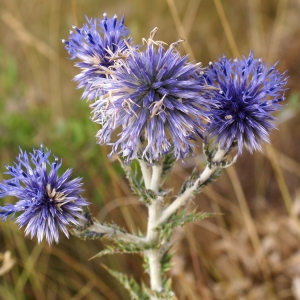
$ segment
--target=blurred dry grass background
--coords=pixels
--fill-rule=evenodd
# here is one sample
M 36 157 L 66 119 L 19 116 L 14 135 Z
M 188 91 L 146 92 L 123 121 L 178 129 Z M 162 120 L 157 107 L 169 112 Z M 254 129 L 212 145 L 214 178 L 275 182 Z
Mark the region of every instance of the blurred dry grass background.
M 84 177 L 85 195 L 91 202 L 94 215 L 102 220 L 112 220 L 128 229 L 144 230 L 146 225 L 146 210 L 131 193 L 117 162 L 111 162 L 105 157 L 110 149 L 96 145 L 94 137 L 98 127 L 89 120 L 89 109 L 87 103 L 80 101 L 81 91 L 76 90 L 72 78 L 77 72 L 59 39 L 67 37 L 72 24 L 80 26 L 85 20 L 84 16 L 101 18 L 103 13 L 126 15 L 126 25 L 131 29 L 133 40 L 138 44 L 155 26 L 159 28 L 157 39 L 172 43 L 182 36 L 187 41 L 179 48 L 182 53 L 189 52 L 191 59 L 203 62 L 204 67 L 222 53 L 230 57 L 248 55 L 250 48 L 266 62 L 273 63 L 280 59 L 279 70 L 287 70 L 290 77 L 285 110 L 278 114 L 280 131 L 273 131 L 272 146 L 264 146 L 264 152 L 251 155 L 245 151 L 236 164 L 225 172 L 217 182 L 207 188 L 194 201 L 200 210 L 217 212 L 223 214 L 176 231 L 176 254 L 173 259 L 172 279 L 174 288 L 180 300 L 229 300 L 300 299 L 300 163 L 299 159 L 300 135 L 299 121 L 300 39 L 300 1 L 294 0 L 151 0 L 92 0 L 40 1 L 0 0 L 0 165 L 3 172 L 5 163 L 11 164 L 18 152 L 19 145 L 28 150 L 42 143 L 64 160 L 64 168 L 74 167 L 74 175 Z M 104 247 L 101 241 L 82 241 L 74 237 L 69 240 L 62 237 L 60 244 L 51 247 L 23 237 L 23 232 L 12 222 L 0 223 L 0 252 L 10 251 L 16 262 L 10 271 L 3 274 L 0 268 L 0 299 L 10 300 L 103 299 L 111 300 L 128 299 L 126 291 L 101 267 L 101 263 L 147 282 L 147 277 L 141 269 L 141 257 L 127 255 L 106 257 L 89 261 L 91 257 Z M 185 165 L 177 164 L 173 171 L 171 180 L 178 188 L 194 162 L 193 158 Z

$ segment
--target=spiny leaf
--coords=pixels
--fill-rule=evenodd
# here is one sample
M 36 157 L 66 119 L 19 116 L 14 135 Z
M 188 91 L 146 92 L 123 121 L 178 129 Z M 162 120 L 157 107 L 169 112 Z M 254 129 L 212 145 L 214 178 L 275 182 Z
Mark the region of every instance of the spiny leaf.
M 175 254 L 169 253 L 167 250 L 163 256 L 161 261 L 161 265 L 162 273 L 164 273 L 170 270 L 172 266 L 171 261 L 171 260 L 174 255 Z
M 203 152 L 206 156 L 208 164 L 208 166 L 211 170 L 212 167 L 225 168 L 236 162 L 237 156 L 235 156 L 231 159 L 228 159 L 229 154 L 236 148 L 237 144 L 237 140 L 234 140 L 231 145 L 230 147 L 225 154 L 222 160 L 217 162 L 213 161 L 213 159 L 215 155 L 218 150 L 218 147 L 216 147 L 211 150 L 209 148 L 209 143 L 204 143 L 203 146 Z
M 94 240 L 95 239 L 101 239 L 104 235 L 105 237 L 106 233 L 101 233 L 88 230 L 88 227 L 94 224 L 95 221 L 92 216 L 88 207 L 83 207 L 83 213 L 82 213 L 85 218 L 84 223 L 83 225 L 71 228 L 71 233 L 76 236 L 84 240 L 90 239 Z
M 171 289 L 171 279 L 167 279 L 169 280 L 164 280 L 163 285 L 163 291 L 159 292 L 154 291 L 150 289 L 143 284 L 142 285 L 142 289 L 147 296 L 151 299 L 160 300 L 177 300 L 177 298 L 175 294 Z
M 205 155 L 207 159 L 207 161 L 211 161 L 212 157 L 212 153 L 209 148 L 209 143 L 205 142 L 203 142 L 203 152 Z
M 168 225 L 170 224 L 173 228 L 178 226 L 182 226 L 188 223 L 189 223 L 202 220 L 209 217 L 214 216 L 214 213 L 210 213 L 202 212 L 197 213 L 196 210 L 192 211 L 191 213 L 187 213 L 185 209 L 184 211 L 177 215 L 173 215 L 168 223 L 163 225 Z
M 160 231 L 160 235 L 161 239 L 164 237 L 168 239 L 169 239 L 173 231 L 173 228 L 180 226 L 184 226 L 185 224 L 193 222 L 202 220 L 204 219 L 216 215 L 213 213 L 207 213 L 203 212 L 197 213 L 196 213 L 195 209 L 193 212 L 189 213 L 188 214 L 184 209 L 181 213 L 172 215 L 168 222 L 161 225 L 156 228 L 157 231 Z
M 170 270 L 172 265 L 171 262 L 171 260 L 173 256 L 173 254 L 169 253 L 169 248 L 171 247 L 168 247 L 168 249 L 164 251 L 160 262 L 161 264 L 161 270 L 162 274 Z M 143 258 L 144 259 L 143 266 L 144 271 L 149 274 L 150 269 L 149 268 L 149 261 L 146 255 L 144 255 Z M 160 250 L 163 250 L 161 247 Z
M 146 294 L 150 299 L 161 300 L 177 300 L 177 298 L 173 291 L 169 292 L 156 292 L 149 289 L 144 289 L 144 290 Z
M 192 186 L 193 186 L 194 182 L 198 179 L 199 175 L 199 173 L 197 167 L 195 167 L 192 172 L 191 174 L 183 184 L 180 190 L 179 195 L 183 194 L 185 191 L 187 189 Z
M 199 185 L 195 191 L 195 194 L 199 193 L 200 190 L 206 186 L 213 182 L 220 176 L 223 171 L 223 168 L 218 168 L 207 180 L 200 184 Z
M 106 235 L 105 233 L 101 233 L 87 230 L 85 231 L 79 231 L 76 229 L 71 229 L 71 233 L 79 238 L 83 239 L 84 240 L 93 239 L 91 240 L 100 239 Z
M 113 229 L 115 231 L 113 232 L 120 231 L 123 233 L 127 233 L 127 231 L 123 228 L 119 226 L 115 223 L 114 222 L 112 223 L 101 223 L 108 227 Z M 113 234 L 109 237 L 113 238 L 114 237 L 113 235 L 115 234 Z
M 86 221 L 85 225 L 88 226 L 92 225 L 94 222 L 93 218 L 91 214 L 88 206 L 86 206 L 82 208 L 83 210 L 83 216 L 85 217 Z M 81 199 L 81 196 L 80 197 Z
M 80 238 L 85 240 L 90 239 L 100 239 L 105 236 L 106 237 L 110 239 L 114 239 L 114 234 L 117 230 L 122 232 L 127 234 L 126 230 L 118 226 L 114 223 L 109 224 L 105 223 L 101 223 L 106 226 L 113 229 L 113 232 L 110 234 L 103 232 L 104 233 L 94 231 L 89 229 L 89 226 L 93 225 L 97 221 L 92 218 L 92 217 L 89 211 L 85 212 L 86 219 L 86 223 L 84 225 L 72 228 L 71 231 L 72 234 Z
M 138 253 L 142 253 L 145 249 L 140 248 L 133 244 L 128 243 L 124 243 L 119 241 L 116 245 L 108 246 L 105 247 L 107 248 L 101 251 L 97 254 L 90 258 L 90 260 L 96 258 L 96 257 L 100 257 L 105 255 L 116 254 L 127 254 L 125 253 L 131 254 Z
M 130 166 L 126 165 L 121 161 L 120 160 L 121 165 L 130 184 L 130 186 L 133 192 L 134 193 L 138 195 L 142 201 L 149 205 L 151 204 L 152 200 L 156 199 L 156 194 L 151 190 L 146 189 L 143 182 L 142 181 L 138 179 L 138 173 L 132 171 Z
M 163 164 L 162 177 L 166 176 L 166 174 L 170 171 L 173 166 L 174 162 L 176 161 L 176 157 L 175 157 L 173 152 L 170 153 L 166 155 L 165 156 L 165 160 L 164 158 Z
M 109 268 L 104 265 L 102 265 L 109 273 L 117 279 L 119 280 L 119 281 L 129 293 L 132 300 L 149 300 L 149 296 L 145 293 L 142 290 L 137 282 L 131 277 L 131 278 L 124 274 L 114 270 L 109 269 Z

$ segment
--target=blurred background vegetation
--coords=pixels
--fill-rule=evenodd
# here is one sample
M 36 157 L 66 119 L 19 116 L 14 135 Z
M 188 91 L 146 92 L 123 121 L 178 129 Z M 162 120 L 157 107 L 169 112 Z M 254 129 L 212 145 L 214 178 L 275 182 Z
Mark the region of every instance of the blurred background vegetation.
M 85 196 L 91 202 L 94 215 L 102 221 L 113 221 L 130 230 L 145 230 L 147 213 L 145 208 L 131 192 L 117 162 L 106 157 L 110 149 L 96 145 L 94 137 L 99 127 L 89 120 L 90 110 L 86 102 L 80 100 L 81 92 L 71 80 L 78 73 L 60 40 L 68 37 L 72 25 L 82 26 L 86 16 L 100 19 L 105 11 L 109 17 L 126 15 L 126 24 L 130 29 L 134 42 L 138 44 L 155 27 L 159 27 L 156 39 L 171 43 L 182 37 L 186 40 L 180 47 L 182 54 L 189 52 L 191 60 L 201 61 L 205 67 L 211 61 L 217 60 L 218 54 L 225 54 L 229 57 L 247 56 L 251 49 L 266 62 L 273 63 L 280 59 L 279 71 L 288 70 L 289 79 L 286 106 L 277 116 L 279 130 L 272 133 L 272 146 L 266 145 L 263 152 L 252 155 L 245 151 L 236 164 L 225 172 L 217 182 L 207 188 L 193 202 L 200 210 L 219 213 L 216 217 L 194 224 L 176 232 L 176 251 L 170 276 L 179 299 L 229 300 L 300 299 L 300 191 L 299 187 L 300 169 L 299 152 L 300 142 L 299 113 L 300 49 L 300 0 L 151 0 L 61 0 L 42 1 L 0 0 L 0 170 L 5 171 L 4 164 L 12 164 L 19 151 L 18 147 L 28 150 L 43 144 L 63 159 L 64 168 L 74 168 L 74 176 L 84 177 Z M 69 240 L 62 236 L 59 244 L 51 247 L 23 237 L 23 232 L 11 221 L 0 223 L 0 258 L 6 263 L 4 252 L 10 251 L 15 264 L 9 272 L 0 272 L 0 299 L 28 300 L 87 299 L 128 299 L 126 291 L 102 268 L 101 264 L 133 276 L 139 280 L 148 281 L 141 267 L 142 260 L 139 256 L 121 255 L 88 260 L 105 246 L 99 241 L 82 241 L 74 237 Z M 195 163 L 202 156 L 196 156 L 183 165 L 179 163 L 173 168 L 171 182 L 176 185 L 174 194 Z

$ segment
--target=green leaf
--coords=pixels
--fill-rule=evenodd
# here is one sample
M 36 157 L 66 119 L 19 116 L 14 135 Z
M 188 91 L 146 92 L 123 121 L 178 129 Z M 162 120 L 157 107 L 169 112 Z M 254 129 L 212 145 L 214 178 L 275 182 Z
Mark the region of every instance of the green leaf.
M 199 193 L 200 189 L 203 188 L 216 180 L 220 176 L 223 171 L 223 168 L 218 168 L 207 180 L 199 185 L 195 192 L 195 194 Z
M 81 226 L 79 226 L 71 228 L 71 233 L 79 238 L 83 239 L 84 240 L 92 239 L 92 240 L 96 239 L 100 239 L 107 234 L 103 233 L 101 233 L 88 230 L 88 227 L 94 224 L 94 220 L 92 216 L 88 207 L 86 206 L 87 207 L 83 207 L 83 213 L 82 213 L 85 219 L 85 223 Z
M 167 279 L 169 280 L 164 280 L 163 285 L 163 291 L 159 292 L 154 291 L 148 288 L 143 284 L 142 285 L 142 289 L 147 296 L 151 299 L 160 300 L 178 300 L 175 294 L 171 289 L 171 279 Z
M 89 259 L 93 259 L 97 257 L 101 257 L 105 255 L 118 254 L 128 254 L 141 253 L 146 249 L 138 247 L 135 245 L 134 244 L 121 242 L 120 241 L 116 244 L 111 246 L 106 246 L 106 249 L 103 250 L 98 253 L 91 258 Z
M 179 192 L 179 195 L 183 194 L 185 191 L 187 189 L 192 186 L 193 186 L 194 182 L 198 179 L 199 175 L 199 173 L 197 167 L 195 167 L 192 172 L 191 174 L 183 184 Z
M 106 235 L 105 233 L 101 233 L 85 230 L 87 231 L 79 231 L 75 228 L 73 229 L 71 229 L 71 233 L 79 238 L 84 239 L 82 240 L 87 240 L 92 239 L 90 240 L 100 239 Z
M 149 296 L 145 293 L 144 292 L 136 281 L 131 277 L 129 277 L 126 275 L 117 271 L 109 269 L 109 268 L 103 265 L 102 265 L 112 276 L 119 280 L 119 281 L 129 293 L 132 300 L 148 300 L 150 299 Z
M 181 213 L 177 214 L 173 214 L 169 220 L 169 221 L 157 227 L 156 230 L 160 232 L 160 236 L 162 240 L 165 237 L 168 241 L 173 231 L 173 228 L 180 226 L 182 227 L 183 226 L 188 223 L 199 221 L 204 219 L 216 215 L 213 213 L 207 213 L 203 212 L 197 213 L 196 213 L 195 209 L 193 212 L 189 213 L 187 213 L 184 209 Z
M 162 177 L 166 176 L 167 173 L 172 169 L 173 165 L 176 160 L 176 157 L 175 157 L 173 152 L 170 153 L 166 155 L 165 156 L 165 160 L 164 158 L 163 164 Z
M 171 248 L 172 244 L 168 243 L 168 244 L 165 243 L 160 249 L 160 250 L 163 254 L 161 260 L 161 270 L 162 274 L 163 274 L 171 269 L 172 266 L 171 261 L 173 254 L 169 252 L 170 248 Z M 144 255 L 143 258 L 144 262 L 143 263 L 143 268 L 145 272 L 149 274 L 150 269 L 149 268 L 149 261 L 146 255 Z M 166 249 L 163 249 L 165 245 L 166 247 L 167 245 Z
M 140 199 L 148 205 L 150 205 L 155 198 L 156 200 L 157 195 L 151 190 L 145 188 L 144 184 L 141 179 L 140 181 L 138 178 L 138 174 L 137 172 L 133 172 L 130 166 L 125 165 L 121 160 L 120 162 L 122 167 L 130 184 L 132 191 L 140 197 Z
M 102 265 L 112 276 L 119 280 L 119 281 L 129 293 L 130 296 L 132 300 L 148 300 L 152 299 L 161 300 L 177 300 L 177 299 L 174 293 L 171 289 L 171 280 L 164 280 L 163 285 L 163 291 L 159 292 L 154 291 L 147 287 L 146 287 L 144 283 L 140 286 L 139 285 L 135 280 L 135 279 L 117 271 L 109 269 L 106 265 Z
M 168 251 L 166 251 L 162 258 L 161 263 L 162 273 L 164 273 L 170 270 L 172 266 L 171 261 L 171 260 L 174 255 L 175 254 L 173 254 Z
M 236 158 L 236 156 L 230 159 L 228 159 L 229 154 L 236 148 L 237 144 L 237 140 L 235 139 L 228 150 L 225 154 L 222 160 L 217 162 L 214 162 L 213 159 L 215 155 L 218 150 L 218 147 L 214 147 L 211 151 L 209 148 L 209 143 L 204 143 L 203 146 L 203 152 L 205 155 L 207 159 L 208 164 L 207 164 L 210 169 L 213 167 L 224 168 L 228 167 L 229 166 L 235 162 Z
M 205 155 L 207 159 L 207 161 L 211 161 L 212 157 L 212 153 L 209 149 L 209 143 L 203 142 L 203 152 Z

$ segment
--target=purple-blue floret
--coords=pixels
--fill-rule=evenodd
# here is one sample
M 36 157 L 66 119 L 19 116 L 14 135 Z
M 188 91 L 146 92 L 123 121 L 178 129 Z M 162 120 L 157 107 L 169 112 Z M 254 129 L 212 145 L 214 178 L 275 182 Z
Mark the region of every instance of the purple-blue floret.
M 82 28 L 73 27 L 74 31 L 71 31 L 68 40 L 63 40 L 67 50 L 72 60 L 77 58 L 81 61 L 74 64 L 81 69 L 81 73 L 77 75 L 74 79 L 78 84 L 78 88 L 85 88 L 82 98 L 85 98 L 89 100 L 94 100 L 106 92 L 104 90 L 98 89 L 89 90 L 94 80 L 99 77 L 106 77 L 105 73 L 108 68 L 114 64 L 114 58 L 120 55 L 127 47 L 131 42 L 129 35 L 129 30 L 124 25 L 124 16 L 119 21 L 116 15 L 112 18 L 107 18 L 105 13 L 103 20 L 97 19 L 87 19 L 88 24 L 84 24 Z
M 49 159 L 51 151 L 45 152 L 43 146 L 39 149 L 33 149 L 33 152 L 28 154 L 20 149 L 20 153 L 17 160 L 13 166 L 6 166 L 8 172 L 3 173 L 13 177 L 0 182 L 0 198 L 11 196 L 18 198 L 18 201 L 14 204 L 7 204 L 0 207 L 0 217 L 5 221 L 9 215 L 13 219 L 17 213 L 16 222 L 20 228 L 26 226 L 25 231 L 25 235 L 36 236 L 39 243 L 45 237 L 49 245 L 54 241 L 58 244 L 59 238 L 59 230 L 69 237 L 67 226 L 79 226 L 79 219 L 84 219 L 81 209 L 89 204 L 85 199 L 80 197 L 82 183 L 80 178 L 70 179 L 72 171 L 70 168 L 59 177 L 58 171 L 61 167 L 61 163 L 56 156 L 53 163 Z
M 261 150 L 261 141 L 269 142 L 269 134 L 272 129 L 276 128 L 273 122 L 276 119 L 271 114 L 281 108 L 280 102 L 284 100 L 284 93 L 287 80 L 284 73 L 280 73 L 276 68 L 276 64 L 270 67 L 264 63 L 259 59 L 254 59 L 254 53 L 251 51 L 248 58 L 236 59 L 228 59 L 224 56 L 217 62 L 211 63 L 207 70 L 207 83 L 213 86 L 218 90 L 214 92 L 214 98 L 219 104 L 212 109 L 210 124 L 207 128 L 207 133 L 209 137 L 214 138 L 214 143 L 219 145 L 222 149 L 229 150 L 235 141 L 238 146 L 238 153 L 242 154 L 243 144 L 251 153 L 255 150 Z

